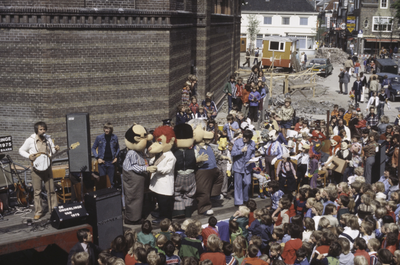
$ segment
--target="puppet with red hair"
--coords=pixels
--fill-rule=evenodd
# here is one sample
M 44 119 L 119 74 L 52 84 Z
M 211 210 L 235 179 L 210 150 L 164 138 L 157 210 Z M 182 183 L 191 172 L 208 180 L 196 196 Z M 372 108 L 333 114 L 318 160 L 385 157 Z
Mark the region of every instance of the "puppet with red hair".
M 332 156 L 336 155 L 336 153 L 340 150 L 341 146 L 341 144 L 342 140 L 340 136 L 336 135 L 335 136 L 334 135 L 330 141 L 331 143 L 330 152 L 330 156 Z
M 172 220 L 172 213 L 174 205 L 174 175 L 176 159 L 171 150 L 174 144 L 176 138 L 174 130 L 169 126 L 162 126 L 155 129 L 153 136 L 155 141 L 148 149 L 149 153 L 156 155 L 150 160 L 149 164 L 157 166 L 157 171 L 151 174 L 151 176 L 149 189 L 153 192 L 158 202 L 159 212 L 159 218 L 153 220 L 153 224 L 158 224 L 165 218 Z

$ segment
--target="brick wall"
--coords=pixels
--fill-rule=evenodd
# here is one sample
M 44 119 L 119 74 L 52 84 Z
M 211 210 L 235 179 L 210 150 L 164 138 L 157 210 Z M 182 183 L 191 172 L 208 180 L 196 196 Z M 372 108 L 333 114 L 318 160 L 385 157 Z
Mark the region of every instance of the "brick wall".
M 141 124 L 150 129 L 161 125 L 162 119 L 175 117 L 176 108 L 181 98 L 181 90 L 187 77 L 191 72 L 191 63 L 197 68 L 199 98 L 203 99 L 206 91 L 214 91 L 216 96 L 222 95 L 222 88 L 228 77 L 235 69 L 235 60 L 239 59 L 239 34 L 240 18 L 232 16 L 211 15 L 211 1 L 188 1 L 172 0 L 149 1 L 145 0 L 136 0 L 136 5 L 146 9 L 154 8 L 153 12 L 164 11 L 174 6 L 188 10 L 194 9 L 193 20 L 172 14 L 170 24 L 154 25 L 137 25 L 133 28 L 119 28 L 115 25 L 102 25 L 97 29 L 87 27 L 78 23 L 68 28 L 52 28 L 51 22 L 36 28 L 30 28 L 25 24 L 21 27 L 16 21 L 10 20 L 6 23 L 0 20 L 0 69 L 0 110 L 2 114 L 2 121 L 0 125 L 1 136 L 12 135 L 14 142 L 14 152 L 10 154 L 18 161 L 21 159 L 17 154 L 18 149 L 27 137 L 33 133 L 33 124 L 41 119 L 50 125 L 48 132 L 62 148 L 66 146 L 66 135 L 65 114 L 76 112 L 89 112 L 92 142 L 98 134 L 102 133 L 102 125 L 106 122 L 113 122 L 114 130 L 124 147 L 123 138 L 126 130 L 134 122 Z M 82 0 L 22 1 L 2 1 L 1 7 L 12 3 L 16 6 L 34 6 L 36 2 L 42 7 L 81 7 Z M 99 5 L 105 1 L 86 0 L 87 5 Z M 109 1 L 110 4 L 129 4 L 133 1 Z M 154 3 L 160 4 L 157 11 Z M 48 16 L 53 16 L 50 9 Z

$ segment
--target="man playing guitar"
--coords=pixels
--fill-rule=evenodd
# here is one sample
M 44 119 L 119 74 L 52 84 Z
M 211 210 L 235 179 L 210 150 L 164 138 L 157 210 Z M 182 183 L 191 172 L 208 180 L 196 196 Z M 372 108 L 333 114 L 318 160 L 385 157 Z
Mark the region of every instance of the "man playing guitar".
M 60 149 L 58 145 L 55 146 L 49 135 L 46 135 L 47 127 L 46 123 L 42 122 L 37 122 L 34 126 L 35 133 L 30 136 L 19 150 L 19 154 L 24 157 L 29 159 L 33 162 L 39 155 L 44 154 L 50 157 Z M 48 206 L 49 212 L 58 205 L 57 197 L 55 193 L 54 186 L 53 175 L 52 173 L 51 162 L 50 165 L 47 169 L 40 171 L 32 167 L 32 171 L 31 173 L 34 192 L 34 198 L 35 214 L 34 219 L 37 220 L 41 218 L 43 214 L 43 209 L 40 197 L 42 181 L 44 182 L 45 186 L 48 196 Z

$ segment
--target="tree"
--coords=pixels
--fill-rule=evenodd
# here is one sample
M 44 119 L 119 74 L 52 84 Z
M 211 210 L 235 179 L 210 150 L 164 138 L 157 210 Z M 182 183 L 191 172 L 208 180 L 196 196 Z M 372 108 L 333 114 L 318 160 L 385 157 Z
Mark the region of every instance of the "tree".
M 249 14 L 251 15 L 247 15 L 248 21 L 248 25 L 247 32 L 249 36 L 250 40 L 250 49 L 252 49 L 258 33 L 259 33 L 260 29 L 258 27 L 260 23 L 255 14 Z

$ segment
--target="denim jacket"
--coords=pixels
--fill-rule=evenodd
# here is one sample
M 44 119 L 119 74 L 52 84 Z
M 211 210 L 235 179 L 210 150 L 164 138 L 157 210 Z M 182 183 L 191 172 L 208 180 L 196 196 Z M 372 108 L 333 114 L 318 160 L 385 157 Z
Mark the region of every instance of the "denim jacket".
M 104 159 L 106 144 L 105 134 L 100 134 L 102 135 L 97 136 L 95 141 L 92 147 L 92 152 L 95 158 L 98 159 Z M 114 159 L 118 155 L 120 150 L 117 136 L 113 134 L 111 136 L 110 144 L 112 156 Z M 97 147 L 98 149 L 98 154 L 96 151 Z

